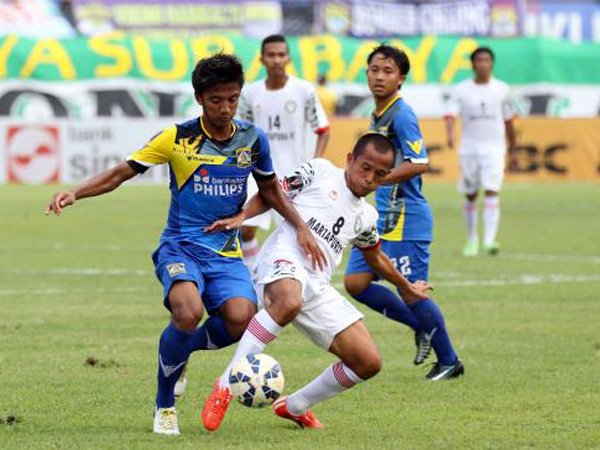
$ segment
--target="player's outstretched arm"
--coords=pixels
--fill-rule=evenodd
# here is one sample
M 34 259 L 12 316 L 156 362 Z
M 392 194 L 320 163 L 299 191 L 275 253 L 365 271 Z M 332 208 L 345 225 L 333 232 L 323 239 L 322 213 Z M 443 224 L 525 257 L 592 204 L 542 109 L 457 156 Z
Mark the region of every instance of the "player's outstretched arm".
M 455 120 L 454 116 L 450 115 L 446 115 L 444 118 L 446 129 L 447 140 L 447 144 L 450 149 L 453 149 L 455 144 L 455 127 L 454 129 Z
M 60 216 L 62 209 L 72 204 L 77 200 L 89 197 L 101 195 L 109 192 L 115 189 L 124 182 L 134 177 L 138 173 L 126 162 L 122 162 L 115 167 L 102 172 L 98 174 L 72 190 L 60 192 L 56 193 L 44 211 L 46 215 L 53 213 Z
M 260 195 L 256 194 L 248 201 L 242 211 L 231 217 L 217 220 L 203 230 L 207 232 L 226 231 L 238 228 L 240 228 L 245 220 L 250 219 L 263 213 L 270 209 L 266 204 Z
M 366 250 L 363 250 L 363 255 L 367 264 L 371 267 L 384 279 L 395 285 L 400 291 L 402 298 L 408 303 L 429 298 L 429 292 L 434 288 L 425 281 L 418 281 L 414 283 L 410 283 L 401 273 L 397 271 L 392 262 L 381 250 L 380 246 Z
M 330 130 L 326 128 L 326 130 L 318 134 L 317 137 L 316 147 L 315 151 L 314 158 L 319 158 L 323 157 L 330 137 Z
M 392 184 L 401 183 L 406 181 L 416 176 L 420 175 L 424 173 L 428 170 L 428 164 L 418 164 L 411 162 L 407 160 L 402 163 L 397 167 L 393 169 L 385 178 L 383 184 Z
M 297 240 L 299 245 L 302 249 L 312 260 L 313 268 L 318 268 L 323 270 L 327 264 L 325 255 L 308 228 L 283 191 L 276 177 L 272 177 L 267 179 L 256 180 L 258 185 L 259 193 L 266 204 L 274 209 L 290 223 L 297 230 Z

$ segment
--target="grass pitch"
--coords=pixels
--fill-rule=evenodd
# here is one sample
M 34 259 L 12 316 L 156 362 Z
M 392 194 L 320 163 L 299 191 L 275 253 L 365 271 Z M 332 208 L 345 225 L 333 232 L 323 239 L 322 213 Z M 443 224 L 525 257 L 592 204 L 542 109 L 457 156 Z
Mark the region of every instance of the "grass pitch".
M 166 219 L 168 200 L 166 187 L 127 186 L 105 197 L 82 201 L 59 218 L 42 216 L 42 210 L 55 187 L 0 186 L 0 449 L 79 448 L 381 448 L 600 448 L 600 238 L 600 190 L 596 184 L 507 185 L 503 197 L 500 239 L 503 245 L 500 256 L 465 259 L 460 256 L 463 240 L 460 197 L 450 185 L 427 185 L 427 193 L 434 211 L 436 241 L 432 248 L 431 281 L 436 285 L 435 298 L 443 309 L 453 341 L 466 366 L 466 376 L 456 381 L 433 384 L 423 381 L 428 368 L 413 367 L 413 338 L 408 329 L 360 306 L 383 355 L 384 369 L 378 377 L 314 408 L 327 429 L 322 432 L 299 430 L 265 410 L 249 410 L 234 403 L 219 432 L 208 434 L 201 426 L 200 409 L 213 381 L 228 361 L 234 349 L 193 354 L 187 396 L 178 402 L 182 435 L 173 439 L 151 434 L 156 377 L 156 345 L 168 317 L 161 304 L 161 287 L 154 277 L 150 256 Z M 291 327 L 266 351 L 282 363 L 289 393 L 309 381 L 335 359 L 313 346 Z M 334 282 L 341 288 L 341 270 Z

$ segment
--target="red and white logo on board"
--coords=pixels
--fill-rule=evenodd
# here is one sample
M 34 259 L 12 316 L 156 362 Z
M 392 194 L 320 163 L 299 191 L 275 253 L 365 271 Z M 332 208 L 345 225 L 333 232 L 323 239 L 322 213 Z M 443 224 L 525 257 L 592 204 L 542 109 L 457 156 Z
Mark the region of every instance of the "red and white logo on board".
M 60 156 L 59 131 L 57 127 L 36 125 L 20 125 L 8 127 L 6 137 L 7 169 L 9 182 L 32 184 L 39 184 L 59 182 L 61 160 Z

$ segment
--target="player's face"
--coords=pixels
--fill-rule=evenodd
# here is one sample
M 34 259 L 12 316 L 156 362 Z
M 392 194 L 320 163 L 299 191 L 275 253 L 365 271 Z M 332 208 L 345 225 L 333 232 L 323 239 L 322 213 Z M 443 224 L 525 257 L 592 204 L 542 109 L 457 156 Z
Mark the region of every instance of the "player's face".
M 285 75 L 285 67 L 290 61 L 290 57 L 286 43 L 282 42 L 273 42 L 265 45 L 264 51 L 261 57 L 261 61 L 265 67 L 269 77 Z
M 239 83 L 235 82 L 218 84 L 201 94 L 197 94 L 196 98 L 198 102 L 203 108 L 203 112 L 204 120 L 209 122 L 218 127 L 224 127 L 229 126 L 236 113 L 238 105 L 241 89 Z
M 482 52 L 477 54 L 473 62 L 473 69 L 477 76 L 483 77 L 487 77 L 491 74 L 493 66 L 493 62 L 492 58 L 487 52 Z
M 390 151 L 385 153 L 381 153 L 375 150 L 371 144 L 367 144 L 367 146 L 361 154 L 355 158 L 352 154 L 348 154 L 347 175 L 346 180 L 348 187 L 355 196 L 362 197 L 366 196 L 377 189 L 381 185 L 385 178 L 390 172 L 393 164 L 394 152 Z
M 375 54 L 370 63 L 367 69 L 368 86 L 374 97 L 385 98 L 396 94 L 400 85 L 403 83 L 406 77 L 402 75 L 399 68 L 392 59 L 380 54 Z

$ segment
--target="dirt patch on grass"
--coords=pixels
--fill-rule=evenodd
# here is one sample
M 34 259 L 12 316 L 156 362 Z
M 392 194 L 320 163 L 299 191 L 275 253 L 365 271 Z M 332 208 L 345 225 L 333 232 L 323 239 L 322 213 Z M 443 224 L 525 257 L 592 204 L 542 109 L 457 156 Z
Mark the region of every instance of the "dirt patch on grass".
M 89 356 L 85 361 L 85 365 L 88 366 L 105 369 L 106 368 L 121 367 L 120 363 L 113 359 L 106 360 L 102 360 L 93 356 Z
M 0 425 L 6 425 L 11 426 L 22 422 L 22 418 L 11 414 L 11 415 L 4 416 L 0 416 Z

